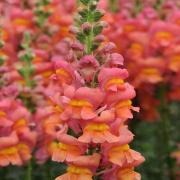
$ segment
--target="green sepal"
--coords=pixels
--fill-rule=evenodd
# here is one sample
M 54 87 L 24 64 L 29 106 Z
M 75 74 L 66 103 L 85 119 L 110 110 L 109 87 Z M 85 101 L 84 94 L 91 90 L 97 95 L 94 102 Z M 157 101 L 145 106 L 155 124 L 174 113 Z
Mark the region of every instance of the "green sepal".
M 81 0 L 79 1 L 85 5 L 88 5 L 91 1 L 92 0 Z
M 82 43 L 83 43 L 85 39 L 85 35 L 82 33 L 78 33 L 76 36 L 77 39 Z
M 25 71 L 24 69 L 18 69 L 19 74 L 23 77 L 24 77 L 26 72 Z
M 97 10 L 94 12 L 93 20 L 96 22 L 100 20 L 104 15 L 101 11 Z
M 93 32 L 94 36 L 95 36 L 99 35 L 102 31 L 103 30 L 103 26 L 99 25 L 97 25 L 93 28 Z

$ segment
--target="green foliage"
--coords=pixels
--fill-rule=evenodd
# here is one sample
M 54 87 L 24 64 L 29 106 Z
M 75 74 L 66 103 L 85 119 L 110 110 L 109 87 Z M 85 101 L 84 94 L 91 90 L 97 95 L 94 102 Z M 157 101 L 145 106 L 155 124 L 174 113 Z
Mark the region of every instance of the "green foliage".
M 41 0 L 37 2 L 36 5 L 36 10 L 35 8 L 34 13 L 36 16 L 36 22 L 37 26 L 40 26 L 38 27 L 43 28 L 46 23 L 46 22 L 48 18 L 51 14 L 51 11 L 49 10 L 44 9 L 44 7 L 48 5 L 51 1 L 52 0 Z
M 0 32 L 0 49 L 3 48 L 5 43 L 4 42 L 1 37 L 2 35 L 1 31 Z M 7 58 L 1 55 L 0 56 L 0 66 L 3 65 L 6 59 Z M 1 26 L 0 29 L 1 30 Z
M 98 25 L 94 26 L 93 31 L 94 35 L 96 36 L 102 32 L 103 28 L 103 26 L 101 25 L 96 24 Z
M 27 32 L 24 33 L 24 38 L 22 44 L 21 42 L 21 47 L 24 49 L 24 53 L 22 54 L 20 54 L 19 59 L 22 63 L 22 67 L 19 69 L 18 70 L 19 74 L 23 77 L 26 83 L 26 87 L 27 86 L 31 88 L 34 87 L 34 81 L 32 80 L 32 76 L 34 72 L 34 68 L 32 64 L 32 60 L 34 56 L 34 55 L 30 47 L 31 41 L 30 34 Z
M 96 9 L 98 0 L 80 0 L 80 1 L 84 6 L 82 10 L 80 11 L 79 12 L 76 22 L 80 32 L 78 33 L 77 33 L 76 37 L 81 43 L 85 45 L 86 54 L 90 54 L 94 51 L 99 47 L 100 43 L 94 42 L 95 37 L 102 32 L 103 28 L 103 26 L 98 23 L 103 16 L 105 14 L 101 11 Z M 88 23 L 89 25 L 89 27 L 82 30 L 81 27 L 84 23 Z
M 158 122 L 148 122 L 136 119 L 133 119 L 130 124 L 130 126 L 132 130 L 135 135 L 134 141 L 132 142 L 131 147 L 137 151 L 142 153 L 146 160 L 141 166 L 137 168 L 137 171 L 141 173 L 142 175 L 142 180 L 169 180 L 171 179 L 167 176 L 168 168 L 169 168 L 165 162 L 166 156 L 166 154 L 164 154 L 165 149 L 167 148 L 162 139 L 162 127 L 161 122 L 157 121 Z M 177 145 L 180 141 L 180 130 L 179 132 L 180 123 L 179 119 L 180 115 L 179 109 L 180 107 L 180 103 L 176 102 L 172 102 L 174 103 L 169 104 L 170 113 L 171 117 L 171 142 L 170 140 L 171 146 L 171 152 L 176 151 L 177 149 Z M 170 158 L 173 164 L 174 167 L 175 164 L 175 159 Z M 176 170 L 176 168 L 173 169 Z
M 65 173 L 66 169 L 66 165 L 62 163 L 57 163 L 48 161 L 48 162 L 44 163 L 46 164 L 39 165 L 35 163 L 33 163 L 32 170 L 32 180 L 53 180 L 58 176 L 64 173 Z M 0 174 L 1 180 L 25 180 L 26 176 L 26 174 L 27 166 L 21 167 L 13 166 L 9 166 L 5 168 L 0 168 Z
M 18 98 L 21 99 L 24 104 L 29 110 L 31 113 L 35 113 L 36 111 L 36 105 L 31 96 L 26 94 L 20 93 L 22 94 L 19 94 Z

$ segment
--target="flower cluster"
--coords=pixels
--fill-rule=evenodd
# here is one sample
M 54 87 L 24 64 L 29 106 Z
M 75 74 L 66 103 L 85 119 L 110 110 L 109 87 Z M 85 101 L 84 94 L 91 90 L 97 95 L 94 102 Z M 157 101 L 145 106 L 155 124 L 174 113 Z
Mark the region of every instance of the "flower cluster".
M 23 107 L 22 103 L 17 101 L 6 98 L 7 99 L 2 99 L 0 102 L 0 122 L 1 120 L 0 127 L 0 166 L 2 167 L 7 166 L 10 164 L 19 166 L 22 165 L 31 159 L 31 153 L 35 145 L 36 141 L 36 132 L 31 129 L 30 113 L 28 111 L 25 107 Z
M 76 22 L 76 26 L 72 26 L 68 31 L 68 27 L 72 22 L 72 14 L 75 9 L 75 5 L 74 1 L 68 0 L 61 3 L 57 0 L 23 1 L 14 1 L 0 2 L 0 11 L 3 15 L 0 18 L 0 120 L 0 166 L 6 166 L 10 164 L 17 165 L 21 165 L 26 164 L 34 155 L 38 163 L 45 163 L 50 157 L 54 161 L 67 163 L 67 173 L 56 178 L 57 180 L 66 179 L 91 179 L 95 177 L 101 177 L 104 179 L 141 179 L 140 174 L 135 172 L 134 168 L 142 163 L 144 160 L 143 156 L 130 148 L 129 144 L 133 139 L 133 135 L 128 128 L 127 121 L 133 118 L 132 111 L 139 111 L 139 108 L 133 106 L 131 101 L 135 96 L 135 91 L 133 86 L 126 81 L 128 77 L 128 73 L 123 64 L 124 60 L 122 56 L 115 52 L 115 44 L 107 41 L 105 36 L 101 34 L 103 28 L 107 26 L 106 22 L 100 20 L 104 14 L 101 10 L 97 9 L 98 4 L 98 0 L 80 0 L 79 13 L 75 16 Z
M 104 179 L 133 179 L 140 179 L 140 175 L 134 171 L 134 168 L 143 162 L 144 158 L 137 152 L 131 149 L 128 144 L 132 141 L 133 135 L 128 129 L 127 120 L 133 118 L 132 110 L 138 111 L 138 108 L 132 106 L 131 99 L 135 97 L 135 92 L 133 87 L 129 83 L 125 81 L 128 76 L 128 72 L 123 66 L 123 59 L 121 55 L 113 52 L 115 45 L 105 41 L 104 35 L 99 35 L 106 23 L 99 21 L 104 13 L 96 9 L 97 1 L 91 1 L 82 0 L 79 12 L 77 16 L 77 26 L 71 28 L 71 32 L 75 34 L 78 40 L 66 40 L 69 46 L 68 51 L 61 56 L 57 56 L 53 58 L 56 70 L 56 74 L 54 77 L 54 83 L 58 83 L 62 90 L 57 92 L 56 96 L 52 95 L 50 100 L 56 99 L 55 109 L 58 108 L 58 115 L 59 119 L 58 126 L 55 130 L 56 139 L 49 144 L 48 150 L 51 155 L 53 160 L 59 162 L 65 162 L 67 165 L 67 173 L 56 178 L 57 180 L 66 179 L 90 179 L 101 176 Z M 51 121 L 46 120 L 47 124 Z
M 176 1 L 164 1 L 164 2 L 148 1 L 143 4 L 138 0 L 134 5 L 133 2 L 121 1 L 121 10 L 114 14 L 112 13 L 106 14 L 105 18 L 110 24 L 109 28 L 105 32 L 109 39 L 111 41 L 117 44 L 118 53 L 121 53 L 126 60 L 125 64 L 130 74 L 129 80 L 137 91 L 137 100 L 142 110 L 140 114 L 142 119 L 150 121 L 158 120 L 159 116 L 157 109 L 160 103 L 156 96 L 156 92 L 160 85 L 163 84 L 167 86 L 166 101 L 174 101 L 180 99 L 180 85 L 178 80 L 180 76 L 180 46 L 179 42 L 180 30 L 180 12 Z

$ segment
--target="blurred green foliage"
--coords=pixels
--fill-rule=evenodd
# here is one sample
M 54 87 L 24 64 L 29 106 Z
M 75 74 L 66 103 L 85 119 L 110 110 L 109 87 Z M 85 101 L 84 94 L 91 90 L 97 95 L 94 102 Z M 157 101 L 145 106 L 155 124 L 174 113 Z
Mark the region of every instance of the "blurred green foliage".
M 142 180 L 169 180 L 168 176 L 167 175 L 167 171 L 168 167 L 166 165 L 164 161 L 164 157 L 163 150 L 166 148 L 161 139 L 160 134 L 162 130 L 160 125 L 158 121 L 156 122 L 148 122 L 136 119 L 135 119 L 130 122 L 131 129 L 135 135 L 134 141 L 132 142 L 131 147 L 136 150 L 142 153 L 146 160 L 141 166 L 137 168 L 137 171 L 141 173 L 142 177 Z M 171 135 L 170 133 L 172 148 L 172 152 L 177 150 L 177 144 L 180 143 L 180 130 L 179 132 L 180 124 L 180 103 L 178 102 L 174 102 L 169 106 L 171 117 Z M 175 160 L 174 158 L 174 162 L 175 164 Z M 177 168 L 179 167 L 174 167 Z

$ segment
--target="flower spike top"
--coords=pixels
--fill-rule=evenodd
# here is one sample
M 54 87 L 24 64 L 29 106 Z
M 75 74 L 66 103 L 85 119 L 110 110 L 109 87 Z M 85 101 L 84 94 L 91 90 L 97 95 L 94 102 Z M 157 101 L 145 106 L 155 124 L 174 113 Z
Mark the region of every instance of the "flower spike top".
M 133 86 L 126 82 L 128 75 L 128 71 L 123 67 L 124 58 L 119 54 L 114 52 L 116 46 L 105 38 L 102 34 L 103 28 L 107 26 L 106 22 L 100 21 L 103 16 L 104 12 L 98 9 L 98 0 L 80 0 L 78 13 L 75 18 L 75 26 L 70 27 L 70 31 L 77 38 L 67 39 L 61 43 L 66 43 L 68 51 L 61 52 L 58 56 L 54 57 L 53 61 L 56 65 L 56 76 L 65 79 L 60 83 L 58 78 L 54 78 L 61 90 L 58 97 L 62 108 L 59 116 L 61 125 L 57 131 L 57 137 L 49 144 L 49 151 L 54 161 L 67 163 L 67 172 L 55 179 L 57 180 L 74 179 L 79 180 L 84 179 L 91 180 L 95 178 L 107 179 L 111 171 L 115 180 L 136 179 L 140 180 L 140 175 L 134 171 L 134 168 L 139 165 L 144 161 L 144 157 L 139 153 L 131 149 L 128 144 L 133 140 L 133 135 L 128 128 L 127 124 L 127 120 L 133 118 L 132 110 L 138 111 L 138 109 L 132 106 L 132 100 L 135 96 L 135 92 Z M 68 81 L 69 74 L 74 80 Z M 64 130 L 64 127 L 68 127 L 69 130 Z M 66 67 L 61 65 L 66 63 Z

